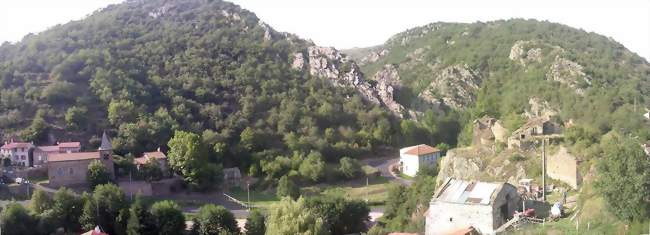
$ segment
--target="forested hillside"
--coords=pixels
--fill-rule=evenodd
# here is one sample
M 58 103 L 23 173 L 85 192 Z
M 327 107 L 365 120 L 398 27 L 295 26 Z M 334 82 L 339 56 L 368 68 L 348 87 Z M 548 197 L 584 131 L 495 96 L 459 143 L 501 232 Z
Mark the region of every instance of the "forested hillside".
M 548 102 L 552 109 L 559 111 L 559 121 L 576 123 L 595 133 L 602 134 L 615 130 L 646 138 L 650 137 L 642 116 L 650 102 L 650 66 L 646 60 L 628 50 L 610 38 L 555 23 L 532 20 L 515 19 L 472 24 L 454 23 L 435 23 L 407 30 L 390 38 L 385 44 L 367 49 L 354 49 L 347 51 L 361 62 L 361 69 L 368 75 L 384 69 L 387 64 L 396 67 L 402 88 L 396 92 L 399 102 L 408 108 L 415 110 L 426 110 L 432 107 L 445 106 L 464 111 L 466 123 L 486 115 L 501 119 L 511 131 L 523 123 L 522 114 L 531 106 L 529 100 L 534 97 Z M 464 144 L 468 143 L 470 133 L 464 133 Z
M 363 100 L 354 90 L 330 85 L 328 81 L 291 69 L 289 63 L 292 53 L 303 50 L 310 44 L 292 35 L 276 32 L 250 12 L 228 2 L 203 0 L 181 1 L 129 1 L 99 10 L 82 20 L 56 26 L 44 32 L 27 36 L 16 44 L 5 44 L 0 47 L 0 127 L 3 139 L 19 139 L 45 144 L 60 140 L 78 140 L 95 146 L 102 131 L 107 130 L 114 137 L 113 142 L 118 153 L 137 155 L 166 145 L 176 129 L 199 133 L 210 148 L 212 161 L 241 167 L 247 171 L 249 164 L 266 159 L 270 161 L 285 154 L 289 157 L 318 151 L 329 161 L 337 161 L 340 157 L 367 153 L 377 146 L 392 144 L 395 131 L 393 118 L 385 111 Z M 255 164 L 255 169 L 262 170 L 261 166 Z

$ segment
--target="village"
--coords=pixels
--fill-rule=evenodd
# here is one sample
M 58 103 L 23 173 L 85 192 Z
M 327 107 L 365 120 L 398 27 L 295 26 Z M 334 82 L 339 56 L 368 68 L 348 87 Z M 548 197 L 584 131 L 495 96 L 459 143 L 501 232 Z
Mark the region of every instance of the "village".
M 569 216 L 580 211 L 575 206 L 582 179 L 580 171 L 580 160 L 559 144 L 565 124 L 552 123 L 550 116 L 535 116 L 509 135 L 499 120 L 487 116 L 474 121 L 472 146 L 451 150 L 447 153 L 425 144 L 401 148 L 398 153 L 400 158 L 389 157 L 373 164 L 380 173 L 380 178 L 386 178 L 397 184 L 409 185 L 420 169 L 433 167 L 440 168 L 437 188 L 425 213 L 426 234 L 495 234 L 553 222 L 559 220 L 570 220 Z M 52 193 L 63 186 L 81 193 L 87 190 L 89 165 L 96 160 L 105 166 L 112 181 L 116 183 L 125 194 L 131 197 L 135 195 L 172 199 L 188 196 L 182 180 L 171 171 L 165 153 L 158 148 L 134 158 L 132 163 L 136 171 L 117 175 L 112 144 L 109 136 L 103 132 L 99 147 L 94 151 L 82 151 L 81 142 L 58 142 L 54 145 L 38 146 L 28 142 L 8 141 L 1 148 L 3 175 L 3 187 L 7 187 L 14 195 L 29 194 L 31 190 L 39 189 Z M 498 158 L 497 147 L 501 153 L 513 154 L 500 167 L 517 164 L 520 158 L 532 158 L 526 163 L 542 167 L 539 175 L 523 172 L 521 166 L 512 172 L 477 172 L 458 166 L 454 161 L 472 156 L 460 156 L 464 153 L 482 154 Z M 224 179 L 223 193 L 213 194 L 206 197 L 217 196 L 207 201 L 222 204 L 244 219 L 252 204 L 249 191 L 247 199 L 230 195 L 229 187 L 244 188 L 255 180 L 234 167 L 223 169 Z M 157 166 L 162 174 L 154 179 L 133 178 L 149 165 Z M 370 225 L 383 214 L 379 211 L 371 212 Z M 381 184 L 383 191 L 387 185 Z M 195 199 L 200 202 L 205 197 Z

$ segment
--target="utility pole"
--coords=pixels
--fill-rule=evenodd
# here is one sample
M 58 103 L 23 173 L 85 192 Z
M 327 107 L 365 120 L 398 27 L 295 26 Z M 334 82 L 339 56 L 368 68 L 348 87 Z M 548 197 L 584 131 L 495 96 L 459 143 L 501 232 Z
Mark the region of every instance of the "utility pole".
M 247 182 L 247 197 L 248 203 L 247 208 L 249 212 L 250 210 L 251 205 L 250 202 L 250 184 L 251 183 Z
M 545 147 L 546 139 L 542 139 L 542 197 L 544 202 L 546 202 L 546 158 Z
M 369 200 L 368 197 L 368 192 L 369 180 L 367 175 L 366 180 L 366 187 L 365 191 L 366 197 L 365 199 L 366 201 L 367 204 Z

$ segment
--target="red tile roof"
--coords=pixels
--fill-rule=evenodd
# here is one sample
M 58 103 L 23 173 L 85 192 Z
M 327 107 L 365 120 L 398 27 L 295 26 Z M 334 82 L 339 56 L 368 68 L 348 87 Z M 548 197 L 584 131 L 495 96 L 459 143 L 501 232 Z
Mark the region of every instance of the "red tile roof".
M 148 152 L 144 153 L 142 157 L 134 158 L 134 161 L 135 163 L 140 165 L 145 164 L 152 158 L 159 160 L 166 160 L 167 158 L 165 154 L 161 152 L 157 151 L 155 152 Z
M 23 148 L 27 148 L 33 146 L 33 144 L 32 143 L 24 142 L 11 142 L 6 144 L 1 147 L 3 149 Z
M 421 145 L 414 146 L 409 149 L 405 152 L 407 154 L 419 156 L 432 153 L 439 152 L 441 151 L 439 149 L 423 144 L 419 144 Z
M 44 152 L 59 152 L 59 146 L 40 146 L 37 148 Z
M 55 154 L 48 156 L 48 162 L 54 162 L 71 161 L 86 160 L 93 159 L 97 159 L 101 158 L 99 152 L 77 152 L 75 153 L 61 153 Z
M 80 142 L 62 142 L 58 144 L 59 147 L 66 148 L 79 148 L 81 147 Z
M 163 152 L 157 151 L 155 152 L 147 152 L 142 155 L 145 157 L 149 157 L 157 159 L 163 159 L 163 160 L 167 158 L 165 154 Z

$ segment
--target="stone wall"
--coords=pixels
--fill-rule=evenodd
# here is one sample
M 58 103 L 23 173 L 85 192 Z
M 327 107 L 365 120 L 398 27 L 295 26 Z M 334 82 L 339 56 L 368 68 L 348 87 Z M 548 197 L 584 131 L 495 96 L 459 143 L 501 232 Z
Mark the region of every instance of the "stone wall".
M 493 231 L 493 208 L 489 205 L 474 204 L 470 205 L 457 203 L 453 203 L 432 201 L 430 205 L 428 213 L 426 217 L 425 232 L 426 235 L 434 235 L 443 234 L 451 230 L 472 226 L 481 233 L 489 233 Z
M 51 187 L 55 187 L 77 185 L 85 184 L 88 166 L 93 159 L 86 160 L 71 161 L 49 162 L 48 165 L 48 170 L 49 184 Z
M 575 189 L 577 189 L 581 182 L 581 178 L 579 174 L 578 165 L 578 161 L 576 157 L 569 153 L 565 147 L 561 146 L 558 153 L 547 156 L 547 174 L 550 178 L 562 181 L 562 182 L 566 183 Z

